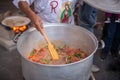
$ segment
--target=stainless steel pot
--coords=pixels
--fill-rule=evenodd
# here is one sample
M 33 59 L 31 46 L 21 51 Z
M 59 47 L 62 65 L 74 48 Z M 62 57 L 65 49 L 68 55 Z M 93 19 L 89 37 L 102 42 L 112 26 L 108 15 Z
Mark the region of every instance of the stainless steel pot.
M 54 42 L 55 41 L 65 42 L 68 45 L 81 48 L 81 50 L 85 51 L 88 55 L 89 56 L 80 61 L 68 64 L 60 65 L 53 65 L 41 64 L 30 61 L 27 58 L 30 52 L 33 48 L 37 48 L 41 46 L 43 46 L 45 40 L 44 39 L 42 35 L 34 28 L 32 28 L 24 32 L 19 38 L 17 44 L 17 48 L 22 57 L 22 67 L 23 75 L 25 78 L 25 80 L 88 80 L 90 76 L 91 68 L 93 62 L 93 58 L 94 54 L 96 51 L 98 47 L 98 42 L 96 38 L 92 33 L 85 29 L 81 27 L 73 25 L 61 24 L 46 24 L 45 27 L 45 32 L 46 32 L 48 36 L 51 41 L 55 43 L 56 46 L 60 44 Z

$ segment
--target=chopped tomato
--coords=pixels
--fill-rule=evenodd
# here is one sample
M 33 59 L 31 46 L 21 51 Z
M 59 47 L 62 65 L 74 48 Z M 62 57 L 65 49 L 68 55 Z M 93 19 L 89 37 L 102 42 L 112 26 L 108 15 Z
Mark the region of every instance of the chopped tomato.
M 33 49 L 28 57 L 28 59 L 32 60 L 30 61 L 38 62 L 42 64 L 56 64 L 54 65 L 59 64 L 65 64 L 75 62 L 85 58 L 86 57 L 87 57 L 86 53 L 81 50 L 80 48 L 76 49 L 72 47 L 68 46 L 64 45 L 66 46 L 63 46 L 59 48 L 57 48 L 57 51 L 59 56 L 59 60 L 56 60 L 56 61 L 52 59 L 51 55 L 48 49 L 49 48 L 43 47 L 38 50 L 39 49 Z

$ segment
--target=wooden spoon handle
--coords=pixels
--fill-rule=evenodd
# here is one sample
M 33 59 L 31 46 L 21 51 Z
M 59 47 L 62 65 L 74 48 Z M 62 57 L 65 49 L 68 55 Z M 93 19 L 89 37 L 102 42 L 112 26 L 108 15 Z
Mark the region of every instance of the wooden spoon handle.
M 42 32 L 43 36 L 48 44 L 50 44 L 50 42 L 46 34 L 42 28 Z

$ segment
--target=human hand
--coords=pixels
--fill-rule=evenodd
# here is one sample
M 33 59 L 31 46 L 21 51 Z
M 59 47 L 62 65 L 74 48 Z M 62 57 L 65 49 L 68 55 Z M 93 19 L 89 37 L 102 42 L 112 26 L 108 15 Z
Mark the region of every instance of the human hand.
M 41 34 L 44 34 L 42 32 L 43 28 L 43 24 L 41 18 L 37 15 L 35 14 L 30 17 L 30 18 L 32 22 L 35 26 L 34 27 L 39 31 L 40 31 Z

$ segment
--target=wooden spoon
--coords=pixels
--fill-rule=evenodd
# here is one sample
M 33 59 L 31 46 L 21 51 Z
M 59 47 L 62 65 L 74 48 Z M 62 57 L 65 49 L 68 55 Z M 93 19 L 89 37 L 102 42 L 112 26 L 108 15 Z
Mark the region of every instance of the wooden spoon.
M 59 59 L 58 54 L 52 43 L 51 43 L 46 34 L 43 29 L 42 31 L 41 31 L 44 37 L 44 38 L 46 41 L 48 45 L 48 49 L 51 54 L 51 55 L 53 59 L 54 60 L 58 60 Z

